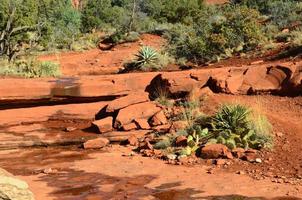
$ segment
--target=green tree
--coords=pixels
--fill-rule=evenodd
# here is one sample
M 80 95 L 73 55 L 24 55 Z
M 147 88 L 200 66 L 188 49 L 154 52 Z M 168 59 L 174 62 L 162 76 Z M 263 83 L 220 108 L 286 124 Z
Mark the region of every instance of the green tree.
M 37 31 L 39 26 L 43 26 L 42 25 L 39 20 L 38 11 L 39 6 L 37 0 L 2 0 L 0 7 L 0 55 L 6 55 L 11 61 L 16 54 L 21 48 L 24 43 L 28 42 L 33 39 L 32 34 Z

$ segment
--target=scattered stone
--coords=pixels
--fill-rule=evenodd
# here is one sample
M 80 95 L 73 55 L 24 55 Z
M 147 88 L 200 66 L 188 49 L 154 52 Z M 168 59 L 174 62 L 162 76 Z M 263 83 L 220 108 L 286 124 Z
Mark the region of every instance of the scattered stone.
M 167 119 L 163 111 L 161 111 L 157 113 L 151 118 L 150 122 L 152 126 L 164 125 L 168 123 Z
M 232 150 L 232 153 L 234 157 L 240 159 L 244 156 L 245 152 L 246 151 L 242 148 L 236 148 Z
M 146 141 L 139 143 L 139 149 L 142 150 L 153 150 L 153 146 L 151 145 L 149 141 Z
M 251 162 L 256 162 L 256 160 L 258 157 L 258 152 L 256 150 L 250 149 L 246 151 L 245 150 L 245 155 L 241 158 L 244 160 Z
M 178 147 L 183 147 L 187 146 L 187 137 L 185 136 L 178 136 L 175 141 L 175 145 Z
M 27 183 L 21 180 L 14 177 L 14 176 L 3 169 L 0 168 L 0 199 L 3 200 L 34 200 L 34 196 L 32 192 L 30 191 Z
M 176 160 L 177 156 L 178 155 L 172 154 L 168 154 L 167 157 L 169 160 Z
M 259 61 L 254 61 L 250 63 L 252 65 L 256 65 L 261 64 L 265 61 L 261 60 L 257 60 Z
M 262 163 L 262 160 L 260 158 L 256 158 L 255 161 L 257 163 Z
M 227 163 L 225 159 L 217 159 L 216 161 L 215 159 L 215 164 L 218 165 L 225 165 Z
M 128 131 L 132 130 L 137 129 L 137 127 L 135 123 L 129 123 L 131 124 L 123 125 L 123 129 L 124 131 Z
M 279 137 L 283 137 L 285 135 L 281 132 L 276 132 L 276 136 Z
M 47 168 L 48 169 L 44 169 L 43 172 L 45 174 L 54 174 L 58 172 L 58 170 L 57 169 Z
M 94 121 L 92 124 L 96 127 L 98 128 L 99 133 L 104 133 L 109 132 L 113 130 L 113 117 L 108 117 L 106 118 Z
M 225 145 L 221 144 L 211 144 L 206 146 L 201 149 L 201 156 L 206 159 L 210 159 L 225 158 L 233 158 L 233 157 L 230 151 Z
M 151 128 L 148 122 L 148 120 L 144 119 L 135 119 L 134 121 L 140 129 L 147 130 L 149 130 Z
M 102 148 L 109 144 L 111 142 L 106 138 L 97 138 L 95 139 L 89 140 L 83 144 L 84 149 L 97 149 Z
M 242 170 L 239 171 L 237 171 L 236 174 L 243 175 L 246 173 Z
M 73 127 L 66 127 L 65 130 L 67 132 L 71 132 L 77 130 L 77 128 Z

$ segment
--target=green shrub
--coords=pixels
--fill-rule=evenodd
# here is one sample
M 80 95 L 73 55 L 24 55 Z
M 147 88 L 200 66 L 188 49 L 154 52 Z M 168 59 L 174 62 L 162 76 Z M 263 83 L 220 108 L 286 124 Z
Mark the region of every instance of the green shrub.
M 212 130 L 215 136 L 216 142 L 224 144 L 232 149 L 237 147 L 248 148 L 252 148 L 259 149 L 264 147 L 268 147 L 271 143 L 271 137 L 269 136 L 271 129 L 271 127 L 265 117 L 260 115 L 256 118 L 252 118 L 252 111 L 248 108 L 244 106 L 237 104 L 239 105 L 223 105 L 220 109 L 212 119 L 211 124 Z
M 245 7 L 237 6 L 227 6 L 219 8 L 210 7 L 200 11 L 196 16 L 197 16 L 192 25 L 177 24 L 165 34 L 166 37 L 170 45 L 170 50 L 176 58 L 186 58 L 189 60 L 202 63 L 210 61 L 215 61 L 220 59 L 229 57 L 236 53 L 248 51 L 257 47 L 264 39 L 261 24 L 257 21 L 260 17 L 259 13 L 256 10 Z
M 38 61 L 34 58 L 27 58 L 29 59 L 17 60 L 15 62 L 9 63 L 7 61 L 5 66 L 4 66 L 0 72 L 0 75 L 9 76 L 20 76 L 28 78 L 45 77 L 57 77 L 61 75 L 60 69 L 60 65 L 57 63 L 50 61 L 44 61 L 40 62 Z

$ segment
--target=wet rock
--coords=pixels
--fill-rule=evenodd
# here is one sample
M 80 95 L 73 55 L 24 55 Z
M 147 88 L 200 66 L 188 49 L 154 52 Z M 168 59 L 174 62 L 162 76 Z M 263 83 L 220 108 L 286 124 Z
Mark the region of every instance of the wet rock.
M 135 123 L 129 123 L 131 124 L 124 125 L 123 128 L 124 131 L 128 131 L 132 130 L 137 129 L 137 127 Z
M 210 159 L 225 158 L 233 158 L 233 157 L 230 151 L 225 145 L 219 144 L 211 144 L 206 146 L 201 149 L 201 156 L 206 159 Z
M 34 200 L 34 196 L 31 191 L 30 191 L 27 183 L 21 180 L 14 177 L 14 176 L 3 169 L 0 168 L 0 199 L 3 200 Z
M 134 121 L 138 127 L 139 128 L 144 130 L 148 130 L 151 129 L 150 124 L 149 126 L 148 120 L 144 119 L 135 119 Z
M 183 147 L 187 146 L 187 137 L 185 136 L 178 136 L 175 141 L 175 145 L 178 147 Z
M 106 138 L 97 138 L 95 139 L 89 140 L 83 144 L 84 149 L 97 149 L 102 148 L 109 144 L 111 142 Z
M 130 94 L 124 97 L 119 98 L 114 100 L 109 103 L 106 109 L 107 112 L 113 112 L 127 107 L 131 105 L 132 105 L 149 101 L 149 94 L 145 92 L 140 92 L 142 93 L 138 93 Z
M 130 123 L 136 119 L 147 119 L 147 120 L 153 116 L 155 114 L 161 110 L 161 108 L 157 107 L 155 103 L 151 102 L 144 102 L 146 103 L 141 103 L 129 106 L 120 110 L 115 121 L 115 127 L 117 127 L 125 125 Z
M 109 132 L 113 130 L 113 117 L 108 117 L 106 118 L 94 121 L 92 124 L 96 127 L 98 128 L 99 133 L 104 133 Z
M 163 111 L 161 111 L 157 113 L 151 118 L 150 122 L 152 126 L 164 125 L 168 123 L 167 119 Z

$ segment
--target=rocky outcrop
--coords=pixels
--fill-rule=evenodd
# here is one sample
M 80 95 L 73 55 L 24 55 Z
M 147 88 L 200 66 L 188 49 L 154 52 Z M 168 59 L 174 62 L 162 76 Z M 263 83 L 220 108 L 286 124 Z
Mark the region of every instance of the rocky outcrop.
M 14 177 L 14 176 L 3 169 L 0 168 L 0 200 L 34 200 L 34 197 L 31 191 L 29 190 L 28 185 L 27 183 Z

